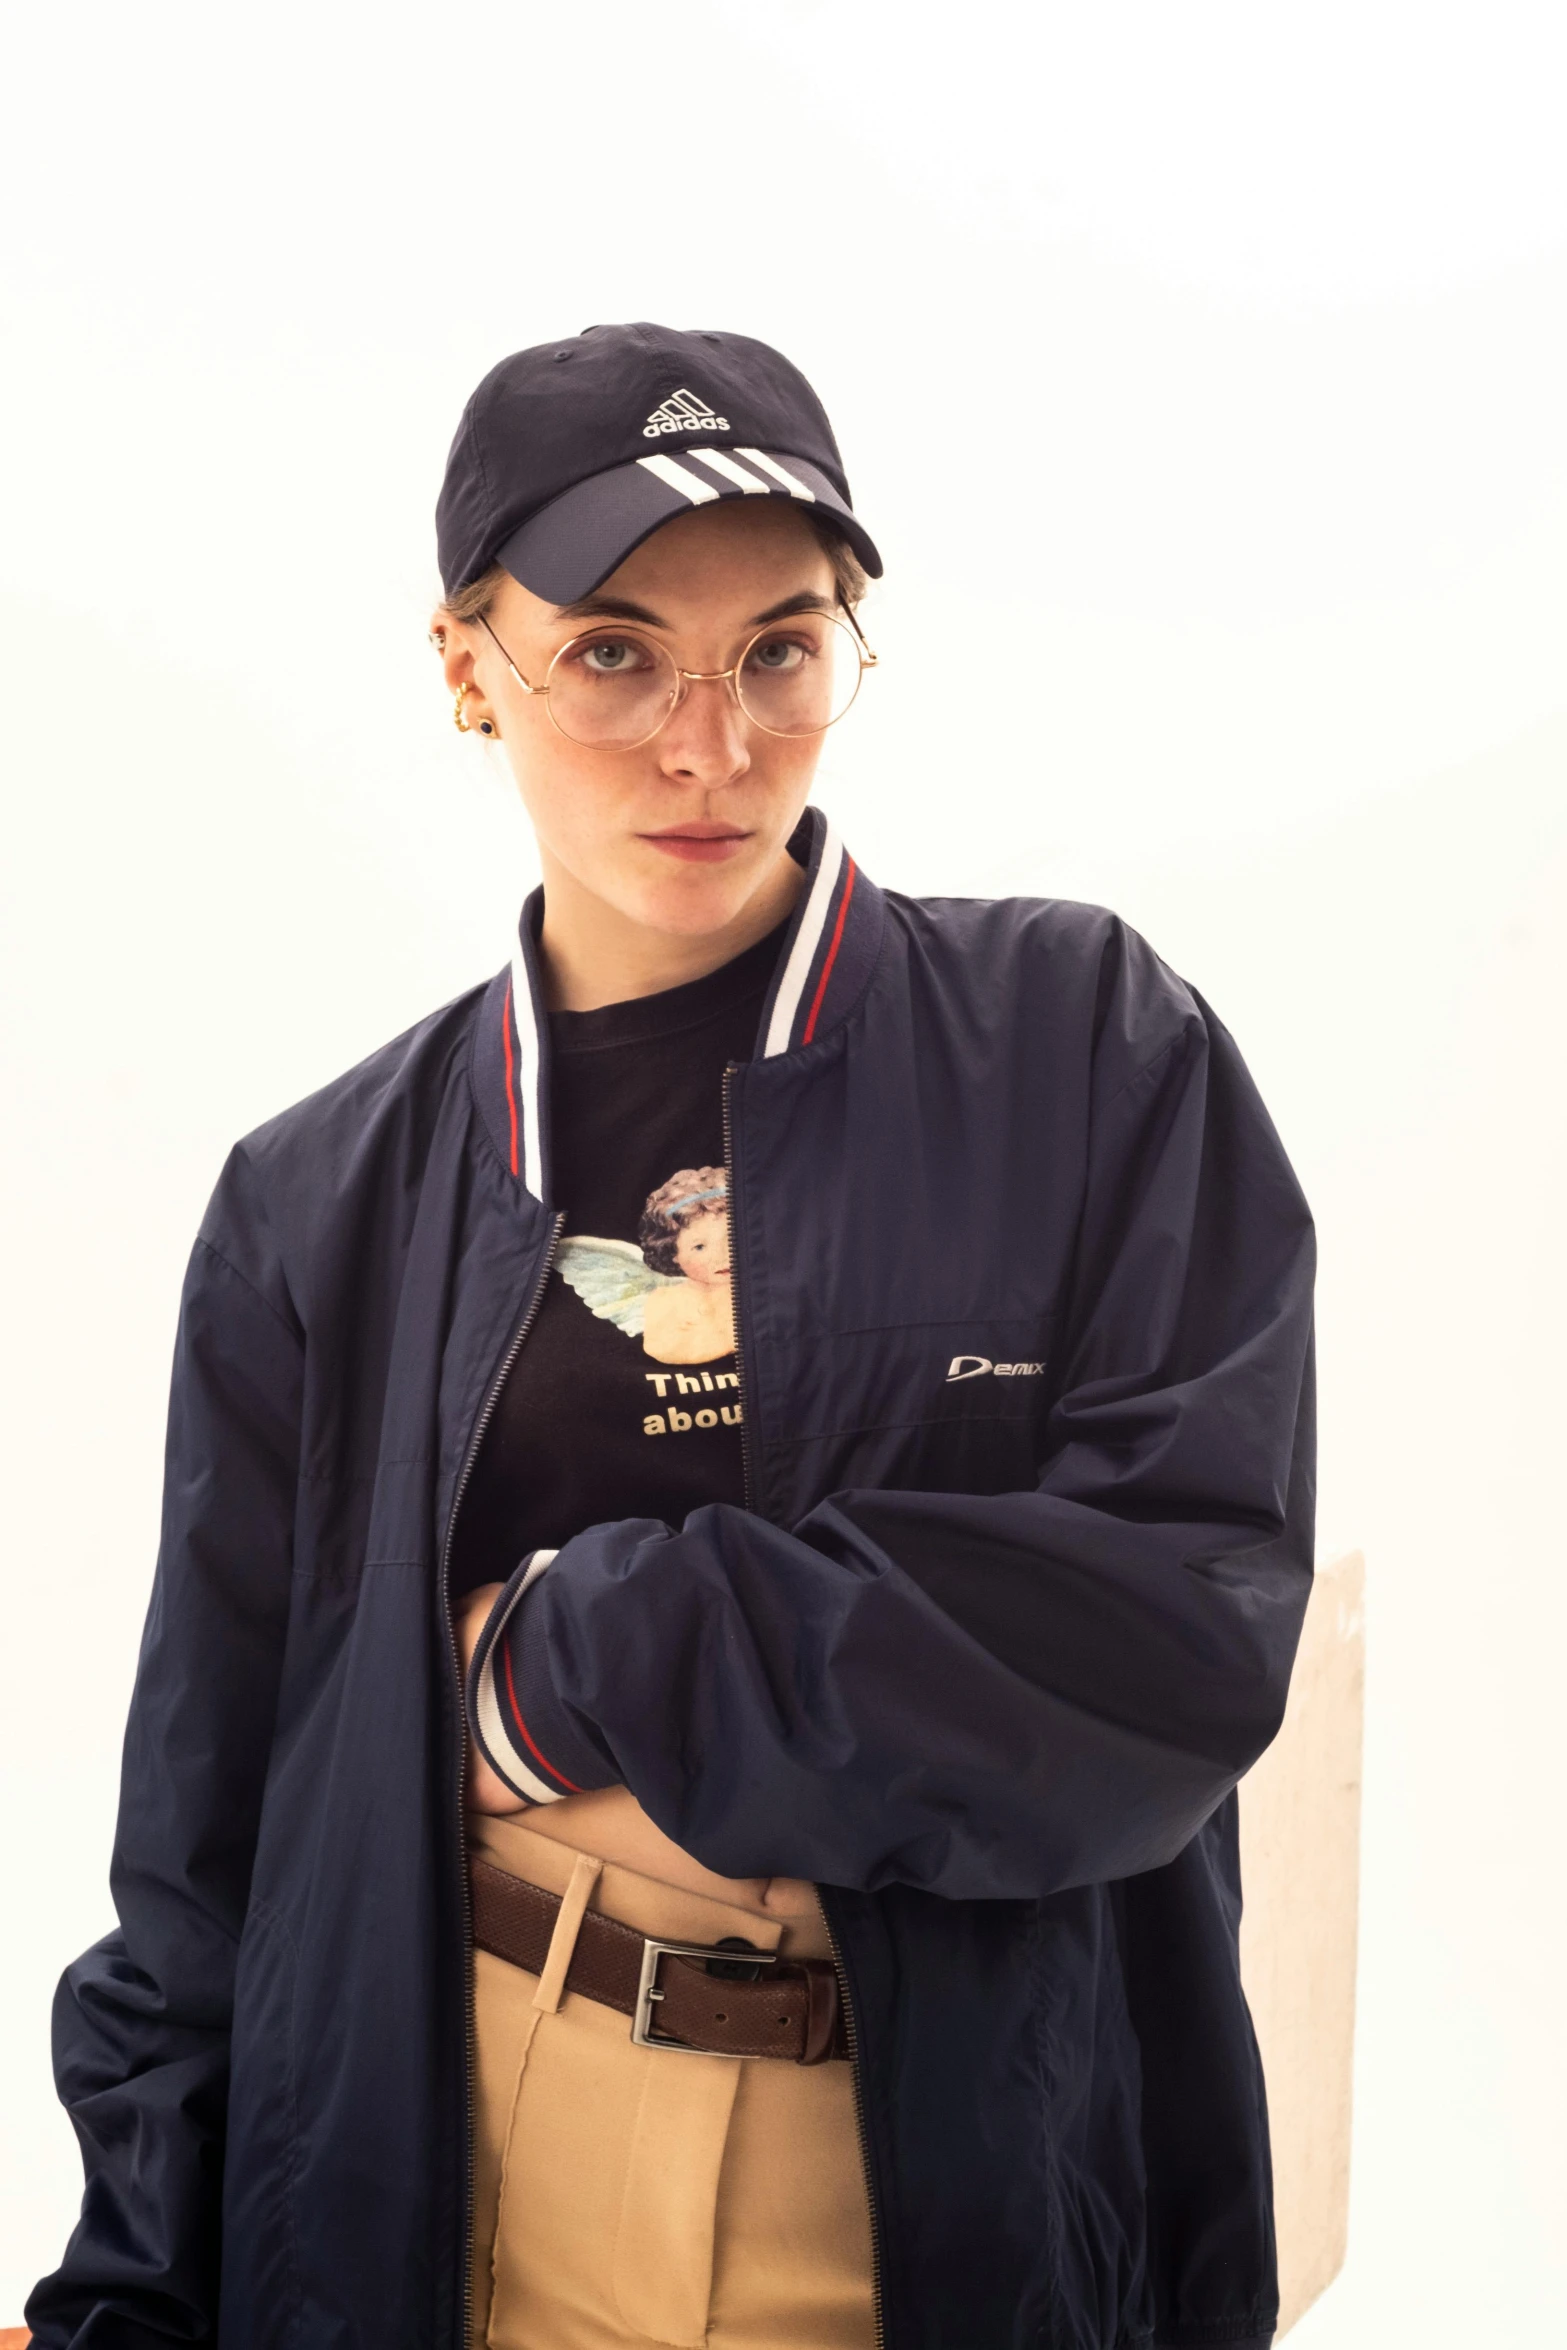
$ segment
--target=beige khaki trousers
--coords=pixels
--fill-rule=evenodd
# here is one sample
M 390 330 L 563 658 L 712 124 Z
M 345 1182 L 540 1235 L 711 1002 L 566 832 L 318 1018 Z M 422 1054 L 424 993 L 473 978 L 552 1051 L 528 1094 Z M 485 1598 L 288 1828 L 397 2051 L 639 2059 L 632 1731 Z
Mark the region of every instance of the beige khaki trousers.
M 584 1856 L 509 1819 L 472 1820 L 475 1854 L 564 1898 L 545 1972 L 537 1978 L 483 1951 L 476 1953 L 476 2164 L 472 2342 L 489 2350 L 629 2350 L 648 2343 L 699 2350 L 870 2350 L 876 2339 L 869 2216 L 848 2063 L 815 2066 L 658 2052 L 633 2045 L 627 2017 L 561 1987 L 582 1913 L 590 1908 L 655 1937 L 711 1944 L 731 1934 L 792 1956 L 830 1956 L 824 1921 L 769 1919 Z

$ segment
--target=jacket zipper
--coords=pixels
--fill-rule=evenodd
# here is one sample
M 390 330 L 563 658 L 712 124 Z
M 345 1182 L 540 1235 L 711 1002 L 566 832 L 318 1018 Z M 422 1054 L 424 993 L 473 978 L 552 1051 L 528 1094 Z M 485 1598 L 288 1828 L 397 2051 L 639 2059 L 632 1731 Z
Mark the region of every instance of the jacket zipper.
M 466 1717 L 464 1677 L 454 1621 L 450 1580 L 453 1545 L 460 1507 L 470 1483 L 477 1456 L 505 1384 L 538 1315 L 566 1219 L 561 1212 L 553 1218 L 546 1254 L 526 1307 L 476 1419 L 455 1491 L 442 1554 L 442 1580 L 450 1654 L 457 1689 L 460 1748 L 458 1784 L 457 1829 L 462 1920 L 465 2042 L 464 2097 L 466 2185 L 461 2292 L 461 2329 L 457 2350 L 467 2350 L 472 2321 L 472 2249 L 475 2190 L 474 2115 L 473 2087 L 476 2056 L 472 1907 L 467 1864 L 466 1816 L 463 1795 L 466 1773 Z
M 885 2340 L 882 2282 L 882 2236 L 871 2171 L 857 2026 L 838 1935 L 818 1889 L 817 1897 L 828 1936 L 843 2015 L 853 2088 L 856 2124 L 871 2229 L 874 2327 L 877 2350 L 884 2350 Z M 741 1411 L 741 1443 L 744 1508 L 754 1514 L 750 1416 L 746 1401 L 744 1378 L 744 1350 L 740 1321 L 740 1290 L 732 1132 L 731 1085 L 741 1064 L 729 1063 L 725 1071 L 722 1094 L 722 1127 L 725 1171 L 730 1209 L 731 1279 L 738 1397 Z
M 885 2350 L 886 2341 L 882 2284 L 883 2267 L 881 2227 L 872 2178 L 857 2026 L 838 1934 L 818 1887 L 817 1897 L 828 1937 L 843 2012 L 847 2052 L 851 2070 L 855 2117 L 871 2233 L 874 2331 L 877 2350 Z

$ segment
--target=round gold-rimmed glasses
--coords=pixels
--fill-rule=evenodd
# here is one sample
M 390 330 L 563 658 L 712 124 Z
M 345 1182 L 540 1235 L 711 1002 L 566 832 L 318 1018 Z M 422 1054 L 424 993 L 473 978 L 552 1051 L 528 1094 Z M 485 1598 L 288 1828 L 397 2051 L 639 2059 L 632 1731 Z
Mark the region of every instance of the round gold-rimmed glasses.
M 604 622 L 571 639 L 553 656 L 543 684 L 528 683 L 486 619 L 482 621 L 519 688 L 530 697 L 543 698 L 552 723 L 568 740 L 597 749 L 632 750 L 657 735 L 695 683 L 710 682 L 728 688 L 745 717 L 764 733 L 797 739 L 821 734 L 845 714 L 857 696 L 863 675 L 878 663 L 851 615 L 809 610 L 772 621 L 756 631 L 731 667 L 715 673 L 683 671 L 665 646 L 626 623 Z

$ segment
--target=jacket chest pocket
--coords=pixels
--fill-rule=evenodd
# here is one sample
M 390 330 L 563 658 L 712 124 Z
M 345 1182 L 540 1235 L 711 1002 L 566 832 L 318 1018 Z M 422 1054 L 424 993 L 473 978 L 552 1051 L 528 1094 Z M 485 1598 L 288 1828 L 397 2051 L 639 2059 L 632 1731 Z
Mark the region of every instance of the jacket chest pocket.
M 770 1515 L 796 1516 L 821 1496 L 846 1487 L 982 1493 L 1026 1489 L 1037 1481 L 1050 1383 L 1051 1314 L 984 1316 L 830 1334 L 790 1345 L 786 1368 L 762 1369 L 756 1415 L 760 1454 L 765 1463 Z

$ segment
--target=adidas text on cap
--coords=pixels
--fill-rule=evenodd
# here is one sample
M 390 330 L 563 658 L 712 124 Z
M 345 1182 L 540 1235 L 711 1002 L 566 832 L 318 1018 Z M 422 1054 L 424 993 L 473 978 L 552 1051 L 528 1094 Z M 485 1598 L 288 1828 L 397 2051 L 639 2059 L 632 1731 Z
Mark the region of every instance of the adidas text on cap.
M 880 555 L 852 509 L 842 463 L 825 411 L 802 375 L 778 352 L 750 338 L 718 332 L 682 332 L 644 323 L 593 327 L 569 342 L 544 345 L 510 356 L 489 373 L 469 400 L 452 446 L 437 509 L 438 554 L 445 592 L 452 596 L 498 562 L 532 592 L 559 605 L 574 602 L 600 584 L 645 537 L 678 514 L 708 502 L 750 496 L 784 497 L 808 505 L 844 537 L 871 577 L 882 574 Z

